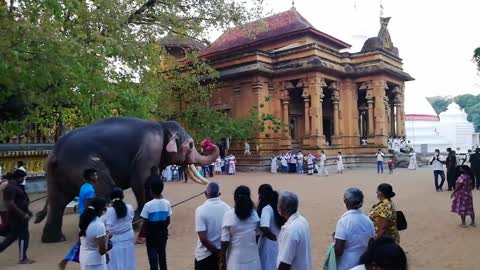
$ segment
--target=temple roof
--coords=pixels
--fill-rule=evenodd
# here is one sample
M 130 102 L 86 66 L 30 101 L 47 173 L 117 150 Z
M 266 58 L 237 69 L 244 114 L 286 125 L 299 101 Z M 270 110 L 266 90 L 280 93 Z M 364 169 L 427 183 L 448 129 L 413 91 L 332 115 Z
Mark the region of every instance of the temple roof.
M 242 48 L 255 43 L 259 43 L 266 40 L 277 39 L 290 34 L 302 32 L 310 32 L 323 39 L 335 48 L 342 49 L 350 47 L 350 45 L 331 36 L 317 30 L 294 8 L 291 8 L 290 10 L 280 13 L 255 21 L 246 24 L 242 26 L 229 29 L 225 32 L 206 49 L 201 52 L 205 56 Z
M 172 34 L 169 34 L 164 37 L 160 39 L 160 44 L 166 47 L 176 47 L 187 48 L 191 48 L 199 50 L 206 48 L 206 45 L 200 41 L 184 36 L 180 36 Z

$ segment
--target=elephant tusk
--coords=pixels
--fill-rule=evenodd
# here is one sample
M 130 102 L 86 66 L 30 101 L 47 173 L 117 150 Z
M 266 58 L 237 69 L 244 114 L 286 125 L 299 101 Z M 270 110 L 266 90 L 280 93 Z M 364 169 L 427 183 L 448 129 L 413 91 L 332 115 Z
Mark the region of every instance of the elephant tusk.
M 196 178 L 202 182 L 206 185 L 211 182 L 209 181 L 199 174 L 197 170 L 196 170 L 194 165 L 192 164 L 188 165 L 191 166 L 192 170 L 192 171 L 196 177 Z
M 195 170 L 195 171 L 197 170 L 191 167 L 189 166 L 191 165 L 187 165 L 187 169 L 186 170 L 188 177 L 192 179 L 192 181 L 198 184 L 206 185 L 207 183 L 204 182 L 197 178 L 193 170 Z

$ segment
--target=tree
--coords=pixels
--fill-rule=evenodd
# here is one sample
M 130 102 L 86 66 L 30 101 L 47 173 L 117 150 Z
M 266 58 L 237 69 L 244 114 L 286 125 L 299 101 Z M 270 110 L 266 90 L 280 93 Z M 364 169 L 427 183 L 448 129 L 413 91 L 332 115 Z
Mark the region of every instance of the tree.
M 427 99 L 430 103 L 434 109 L 437 114 L 439 114 L 447 109 L 448 105 L 451 103 L 450 99 L 446 97 L 436 96 L 434 97 L 428 97 Z
M 479 47 L 475 49 L 473 55 L 473 60 L 477 65 L 477 69 L 480 73 L 480 47 Z
M 72 127 L 78 127 L 114 114 L 152 119 L 163 120 L 174 113 L 175 108 L 172 104 L 180 98 L 207 107 L 206 99 L 213 87 L 201 80 L 204 76 L 213 77 L 214 71 L 191 54 L 187 55 L 188 68 L 168 68 L 173 64 L 167 52 L 159 43 L 160 39 L 169 33 L 204 41 L 210 29 L 223 29 L 259 17 L 262 13 L 262 0 L 247 1 L 221 0 L 151 0 L 139 1 L 109 0 L 87 1 L 66 0 L 12 1 L 0 0 L 0 92 L 0 135 L 6 137 L 21 132 L 32 125 L 40 129 L 52 129 L 60 124 Z

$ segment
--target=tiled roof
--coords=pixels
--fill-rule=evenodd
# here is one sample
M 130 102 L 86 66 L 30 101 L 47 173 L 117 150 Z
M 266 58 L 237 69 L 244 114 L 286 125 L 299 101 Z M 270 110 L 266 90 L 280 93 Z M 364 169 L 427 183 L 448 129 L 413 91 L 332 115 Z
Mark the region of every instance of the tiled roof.
M 344 42 L 334 38 L 315 29 L 301 14 L 297 12 L 295 8 L 291 8 L 290 10 L 267 17 L 247 24 L 243 26 L 230 29 L 225 32 L 207 48 L 202 51 L 202 55 L 206 56 L 217 53 L 251 44 L 252 43 L 274 38 L 288 34 L 305 30 L 311 30 L 316 34 L 322 36 L 340 48 L 347 48 L 350 46 Z
M 183 36 L 179 36 L 171 34 L 169 34 L 161 39 L 160 40 L 160 44 L 166 47 L 187 47 L 196 49 L 200 50 L 201 49 L 205 49 L 206 45 L 199 41 L 194 39 Z

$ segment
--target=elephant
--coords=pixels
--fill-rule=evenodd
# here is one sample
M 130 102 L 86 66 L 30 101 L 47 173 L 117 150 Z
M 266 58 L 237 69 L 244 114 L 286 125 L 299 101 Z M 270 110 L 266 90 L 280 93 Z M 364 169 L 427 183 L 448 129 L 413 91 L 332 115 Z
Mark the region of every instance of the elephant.
M 173 121 L 155 122 L 133 118 L 121 117 L 112 117 L 74 130 L 59 139 L 54 146 L 47 159 L 46 165 L 47 189 L 47 200 L 44 207 L 36 216 L 35 223 L 39 223 L 48 215 L 42 234 L 42 242 L 47 243 L 65 241 L 65 237 L 62 232 L 63 214 L 67 204 L 76 197 L 83 182 L 82 174 L 85 169 L 92 168 L 97 170 L 98 180 L 94 185 L 97 197 L 108 197 L 113 187 L 117 186 L 123 189 L 131 188 L 135 196 L 137 203 L 136 217 L 140 213 L 145 202 L 144 193 L 144 183 L 150 174 L 151 167 L 159 166 L 161 170 L 170 165 L 175 164 L 184 166 L 191 179 L 199 183 L 205 183 L 194 170 L 194 165 L 208 165 L 215 161 L 219 155 L 219 148 L 210 142 L 205 155 L 200 154 L 195 148 L 193 140 L 179 124 Z

